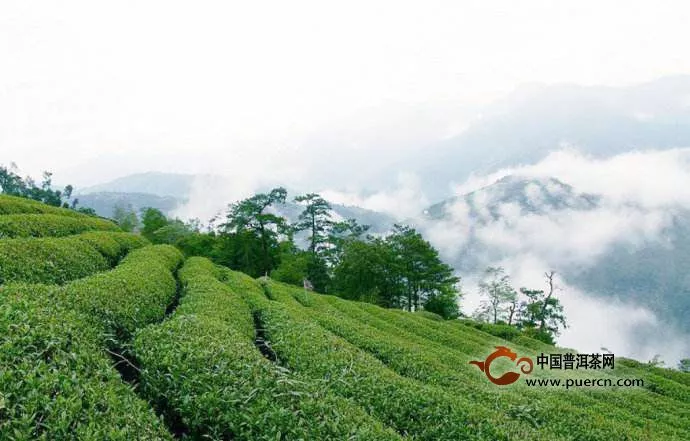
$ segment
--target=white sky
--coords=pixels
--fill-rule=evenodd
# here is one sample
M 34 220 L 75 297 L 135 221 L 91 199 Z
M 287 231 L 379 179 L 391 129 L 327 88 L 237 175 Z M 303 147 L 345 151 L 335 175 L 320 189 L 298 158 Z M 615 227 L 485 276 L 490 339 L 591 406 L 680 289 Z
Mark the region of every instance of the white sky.
M 3 1 L 0 5 L 0 163 L 17 162 L 25 173 L 37 174 L 47 167 L 79 186 L 132 172 L 148 170 L 231 173 L 240 165 L 246 173 L 248 161 L 261 161 L 258 172 L 290 178 L 308 172 L 294 153 L 323 155 L 331 146 L 321 146 L 319 151 L 300 151 L 303 138 L 338 121 L 347 121 L 367 108 L 371 126 L 389 109 L 401 103 L 430 106 L 459 102 L 473 104 L 490 101 L 525 82 L 567 83 L 621 85 L 653 79 L 664 75 L 690 72 L 689 2 L 677 1 L 425 1 L 269 2 L 79 1 Z

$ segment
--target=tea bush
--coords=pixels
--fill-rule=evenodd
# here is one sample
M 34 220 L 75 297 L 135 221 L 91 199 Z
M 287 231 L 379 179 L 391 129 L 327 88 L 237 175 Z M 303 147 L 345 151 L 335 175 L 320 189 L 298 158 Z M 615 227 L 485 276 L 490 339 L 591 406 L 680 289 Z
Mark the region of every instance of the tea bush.
M 61 215 L 49 214 L 12 214 L 10 215 L 0 215 L 0 239 L 5 238 L 28 237 L 59 237 L 72 235 L 92 230 L 113 231 L 119 231 L 119 227 L 112 222 L 104 219 L 93 217 L 73 217 Z
M 445 319 L 439 315 L 435 313 L 428 311 L 423 310 L 419 310 L 414 313 L 421 317 L 436 321 L 444 321 Z
M 467 326 L 470 326 L 495 336 L 509 341 L 513 340 L 522 334 L 521 331 L 514 327 L 506 324 L 498 324 L 479 322 L 472 320 L 460 320 L 459 322 Z
M 687 431 L 690 426 L 682 417 L 683 412 L 673 400 L 655 399 L 642 391 L 630 389 L 611 394 L 573 390 L 559 397 L 559 392 L 516 387 L 500 390 L 500 401 L 495 387 L 490 391 L 479 377 L 483 375 L 476 371 L 469 371 L 468 360 L 481 359 L 476 352 L 482 345 L 485 350 L 492 347 L 485 343 L 479 346 L 468 343 L 465 339 L 455 342 L 460 352 L 438 343 L 437 339 L 448 343 L 447 333 L 432 333 L 431 328 L 447 328 L 444 323 L 436 323 L 408 313 L 396 314 L 375 306 L 345 301 L 335 297 L 310 294 L 315 310 L 303 309 L 318 323 L 357 346 L 370 352 L 400 374 L 431 384 L 447 388 L 474 399 L 468 406 L 484 406 L 488 402 L 501 402 L 496 408 L 508 416 L 513 408 L 523 408 L 536 400 L 549 402 L 542 413 L 536 407 L 532 412 L 536 417 L 552 423 L 543 427 L 553 438 L 564 437 L 580 426 L 587 425 L 590 439 L 605 439 L 613 434 L 644 440 L 646 423 L 641 414 L 656 419 L 655 433 L 672 439 Z M 299 289 L 272 282 L 271 289 L 274 297 L 284 302 L 290 302 L 289 294 L 304 295 Z M 662 390 L 680 400 L 686 398 L 683 385 L 667 385 Z M 608 372 L 570 372 L 570 376 L 590 378 L 608 374 Z M 495 427 L 501 427 L 506 416 L 494 415 Z M 406 319 L 413 319 L 415 323 L 405 330 L 399 323 Z M 608 421 L 602 421 L 600 415 L 608 416 Z M 662 385 L 659 378 L 655 384 Z
M 87 278 L 73 281 L 57 292 L 58 300 L 70 305 L 74 308 L 85 313 L 96 320 L 121 343 L 130 339 L 134 331 L 138 328 L 163 319 L 169 305 L 174 301 L 177 287 L 173 272 L 182 261 L 182 254 L 175 248 L 168 245 L 151 245 L 130 252 L 117 267 L 110 271 L 99 273 Z
M 375 358 L 321 327 L 303 311 L 308 308 L 271 301 L 265 297 L 259 284 L 247 276 L 227 270 L 225 277 L 227 283 L 237 294 L 242 294 L 262 323 L 271 346 L 286 367 L 302 375 L 322 383 L 324 388 L 361 406 L 382 422 L 401 434 L 415 439 L 438 440 L 479 439 L 512 439 L 510 434 L 487 418 L 488 412 L 476 406 L 471 406 L 469 400 L 461 396 L 452 395 L 444 391 L 401 376 L 392 371 Z M 283 293 L 272 284 L 272 290 L 275 298 L 280 299 Z M 545 437 L 531 439 L 551 439 Z
M 110 262 L 111 266 L 115 266 L 121 259 L 131 251 L 145 246 L 149 244 L 148 240 L 140 235 L 131 233 L 121 232 L 90 231 L 76 236 L 80 240 L 86 242 L 98 251 Z
M 142 367 L 142 388 L 160 408 L 175 409 L 181 419 L 184 433 L 193 439 L 273 440 L 277 439 L 332 440 L 392 440 L 401 438 L 345 399 L 332 396 L 318 385 L 293 374 L 262 356 L 253 343 L 255 336 L 254 319 L 249 308 L 239 295 L 217 279 L 218 271 L 210 261 L 202 258 L 190 258 L 180 272 L 180 279 L 184 287 L 181 303 L 172 317 L 161 325 L 152 326 L 140 332 L 135 340 L 134 351 Z
M 17 281 L 33 283 L 62 284 L 68 281 L 87 276 L 96 272 L 107 270 L 110 266 L 108 260 L 94 248 L 87 243 L 75 237 L 65 238 L 29 238 L 0 240 L 0 284 Z
M 163 319 L 168 306 L 175 296 L 176 284 L 172 273 L 182 260 L 180 252 L 171 246 L 149 246 L 131 252 L 115 269 L 59 286 L 16 284 L 3 286 L 0 290 L 0 440 L 38 439 L 129 440 L 135 439 L 166 440 L 172 439 L 165 426 L 145 401 L 141 400 L 131 388 L 123 383 L 105 350 L 109 345 L 122 346 L 137 328 Z M 125 362 L 118 357 L 117 363 Z
M 56 238 L 21 238 L 0 240 L 0 284 L 15 282 L 54 284 L 61 284 L 108 269 L 123 255 L 131 249 L 144 245 L 146 241 L 137 236 L 125 233 L 113 232 L 91 232 L 78 235 Z M 115 240 L 120 248 L 116 249 L 110 239 Z
M 0 288 L 0 440 L 69 440 L 74 439 L 94 441 L 109 440 L 172 440 L 162 422 L 145 402 L 137 397 L 131 388 L 124 384 L 101 345 L 101 335 L 99 323 L 65 305 L 54 302 L 56 288 L 37 285 L 11 285 Z
M 64 216 L 83 218 L 89 217 L 77 211 L 68 209 L 51 206 L 40 202 L 16 196 L 0 195 L 0 215 L 5 214 L 18 214 L 22 213 L 45 214 L 52 214 Z
M 481 324 L 467 320 L 446 320 L 425 311 L 411 313 L 325 296 L 265 279 L 260 280 L 216 266 L 204 258 L 191 258 L 179 269 L 184 260 L 178 249 L 165 245 L 152 246 L 139 235 L 121 232 L 108 221 L 24 199 L 0 195 L 0 440 L 170 440 L 176 436 L 184 439 L 383 440 L 609 440 L 687 440 L 690 429 L 690 375 L 618 357 L 615 370 L 534 371 L 532 378 L 643 378 L 644 388 L 529 388 L 521 381 L 506 387 L 493 386 L 469 361 L 484 359 L 496 346 L 505 345 L 533 359 L 539 354 L 574 352 L 543 343 L 506 326 Z M 125 384 L 115 368 L 126 367 L 130 375 L 139 372 L 135 389 Z

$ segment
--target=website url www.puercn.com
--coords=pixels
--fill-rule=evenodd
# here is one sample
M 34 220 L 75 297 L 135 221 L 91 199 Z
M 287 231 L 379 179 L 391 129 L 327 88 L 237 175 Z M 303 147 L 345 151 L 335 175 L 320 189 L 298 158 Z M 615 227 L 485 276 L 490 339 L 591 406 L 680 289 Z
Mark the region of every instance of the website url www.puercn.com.
M 643 387 L 645 382 L 641 379 L 616 379 L 618 380 L 600 378 L 596 379 L 532 379 L 526 378 L 525 381 L 528 386 L 541 387 L 564 387 L 568 389 L 572 387 L 611 387 L 615 386 L 620 387 Z

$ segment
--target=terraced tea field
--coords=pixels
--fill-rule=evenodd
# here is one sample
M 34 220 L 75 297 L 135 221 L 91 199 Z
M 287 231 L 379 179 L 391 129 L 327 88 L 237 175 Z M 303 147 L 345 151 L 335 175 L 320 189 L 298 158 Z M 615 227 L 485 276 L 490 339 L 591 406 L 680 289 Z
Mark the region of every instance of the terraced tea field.
M 536 369 L 511 385 L 497 386 L 469 361 L 485 359 L 498 346 L 507 346 L 521 357 L 568 352 L 525 337 L 506 341 L 459 322 L 448 322 L 430 314 L 407 313 L 325 296 L 268 280 L 256 280 L 198 257 L 185 259 L 173 246 L 151 245 L 140 236 L 121 232 L 110 222 L 16 198 L 0 196 L 0 440 L 170 440 L 175 439 L 270 440 L 690 440 L 690 375 L 617 358 L 614 369 L 572 370 Z M 525 378 L 572 380 L 642 379 L 643 387 L 529 387 Z

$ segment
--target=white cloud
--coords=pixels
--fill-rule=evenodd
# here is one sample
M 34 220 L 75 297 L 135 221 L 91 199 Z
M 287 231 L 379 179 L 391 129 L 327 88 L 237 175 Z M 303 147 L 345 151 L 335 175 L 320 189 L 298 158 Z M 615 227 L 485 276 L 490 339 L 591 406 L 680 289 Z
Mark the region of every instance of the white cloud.
M 536 252 L 552 265 L 560 266 L 591 263 L 614 243 L 625 243 L 635 246 L 664 239 L 661 234 L 669 224 L 677 209 L 690 207 L 690 149 L 676 149 L 668 151 L 631 152 L 606 159 L 586 157 L 573 150 L 564 150 L 552 153 L 537 164 L 498 171 L 488 176 L 473 176 L 465 183 L 454 188 L 457 194 L 481 189 L 508 175 L 542 179 L 549 194 L 574 205 L 580 193 L 595 193 L 603 196 L 596 210 L 583 210 L 578 208 L 549 210 L 545 213 L 522 213 L 514 203 L 499 204 L 501 218 L 492 221 L 486 206 L 503 197 L 482 191 L 475 193 L 473 200 L 480 218 L 486 221 L 485 225 L 472 218 L 461 197 L 456 203 L 460 209 L 450 208 L 443 228 L 451 237 L 457 233 L 453 230 L 468 231 L 467 225 L 474 225 L 473 234 L 489 247 L 513 254 Z M 530 183 L 526 188 L 526 195 L 531 202 L 538 205 L 545 196 L 540 187 Z M 443 250 L 449 251 L 449 245 L 442 232 L 434 231 L 430 237 Z M 548 180 L 551 176 L 573 186 L 574 195 L 567 199 L 565 189 Z M 451 250 L 445 254 L 451 256 L 455 254 Z
M 615 299 L 597 297 L 595 293 L 587 293 L 566 284 L 557 274 L 557 294 L 563 305 L 567 316 L 568 328 L 564 330 L 558 340 L 560 346 L 588 352 L 601 352 L 601 348 L 605 347 L 617 355 L 630 357 L 645 361 L 650 360 L 657 354 L 673 365 L 690 351 L 690 340 L 681 332 L 668 326 L 651 311 L 641 306 Z M 515 285 L 535 288 L 546 289 L 543 273 L 551 267 L 535 254 L 525 253 L 517 259 L 509 259 L 501 262 L 511 275 Z M 641 339 L 640 335 L 646 335 L 646 339 Z
M 394 189 L 387 191 L 382 191 L 367 195 L 330 190 L 323 190 L 320 193 L 324 198 L 334 203 L 358 206 L 364 208 L 389 214 L 400 219 L 416 217 L 429 205 L 429 201 L 421 190 L 421 185 L 420 178 L 415 174 L 407 172 L 399 172 L 397 176 L 397 185 Z
M 687 184 L 690 173 L 690 148 L 679 148 L 661 151 L 653 150 L 629 152 L 604 159 L 583 155 L 573 147 L 552 152 L 537 164 L 500 170 L 485 176 L 473 176 L 464 183 L 453 187 L 456 194 L 466 193 L 491 184 L 502 177 L 509 175 L 546 178 L 555 177 L 575 187 L 578 192 L 602 194 L 614 203 L 634 202 L 648 208 L 659 208 L 675 205 L 690 206 L 690 188 Z
M 563 304 L 567 319 L 568 328 L 564 329 L 558 339 L 559 346 L 585 352 L 602 353 L 602 347 L 612 351 L 615 355 L 629 357 L 643 361 L 651 360 L 657 353 L 668 365 L 673 366 L 690 352 L 690 336 L 668 325 L 651 311 L 641 306 L 615 299 L 598 298 L 595 293 L 587 293 L 566 284 L 557 276 L 557 295 Z M 494 263 L 504 267 L 510 276 L 513 286 L 537 289 L 546 289 L 544 271 L 550 268 L 548 263 L 534 253 L 526 253 Z M 464 295 L 461 306 L 464 313 L 470 314 L 479 306 L 481 299 L 478 287 L 480 274 L 473 274 L 463 279 Z
M 541 179 L 544 189 L 532 184 L 526 186 L 526 194 L 530 202 L 537 204 L 547 195 L 565 197 L 565 188 L 544 179 L 555 177 L 572 186 L 575 196 L 565 199 L 571 203 L 577 202 L 577 194 L 584 192 L 603 195 L 596 209 L 549 209 L 542 213 L 522 213 L 514 202 L 498 205 L 499 219 L 492 220 L 485 208 L 477 211 L 480 220 L 473 218 L 462 198 L 448 208 L 447 217 L 440 222 L 421 222 L 426 236 L 441 252 L 445 259 L 455 261 L 471 236 L 480 242 L 484 248 L 472 249 L 472 257 L 489 265 L 503 265 L 514 280 L 514 286 L 544 287 L 542 275 L 545 270 L 554 269 L 558 271 L 591 266 L 614 244 L 627 244 L 629 249 L 668 241 L 664 234 L 677 210 L 690 208 L 690 149 L 633 152 L 606 159 L 587 158 L 573 149 L 554 152 L 537 164 L 503 170 L 488 176 L 475 176 L 455 189 L 460 193 L 477 190 L 507 175 Z M 617 354 L 647 360 L 658 354 L 671 365 L 690 352 L 690 336 L 674 328 L 643 306 L 600 297 L 596 292 L 584 292 L 572 286 L 564 286 L 561 297 L 570 326 L 559 339 L 559 344 L 584 351 L 599 351 L 603 345 Z M 472 312 L 479 303 L 477 284 L 478 274 L 466 274 L 464 285 L 468 293 L 463 300 L 464 312 Z M 499 200 L 503 195 L 479 191 L 473 201 L 479 207 Z

